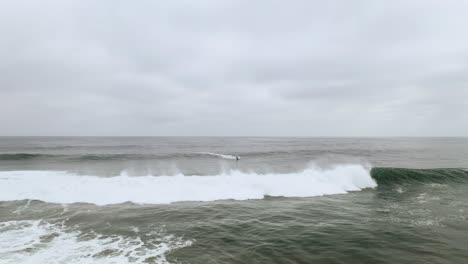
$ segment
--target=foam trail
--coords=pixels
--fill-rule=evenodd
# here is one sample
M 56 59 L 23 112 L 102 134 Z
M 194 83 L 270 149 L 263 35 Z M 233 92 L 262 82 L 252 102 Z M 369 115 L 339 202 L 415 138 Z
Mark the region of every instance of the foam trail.
M 254 199 L 261 199 L 266 196 L 305 197 L 346 193 L 350 191 L 358 191 L 364 188 L 371 188 L 376 186 L 367 169 L 360 165 L 342 165 L 326 170 L 311 168 L 297 173 L 275 174 L 264 174 L 246 173 L 235 171 L 225 174 L 210 176 L 150 176 L 130 177 L 124 175 L 113 177 L 80 176 L 64 172 L 50 171 L 14 171 L 0 172 L 0 201 L 35 199 L 55 203 L 71 203 L 80 202 L 93 203 L 98 205 L 115 204 L 131 201 L 135 203 L 150 204 L 164 204 L 185 201 L 209 201 L 229 199 L 241 200 Z
M 230 159 L 235 160 L 236 158 L 236 156 L 232 155 L 223 154 L 207 152 L 198 152 L 196 153 L 206 155 L 218 157 L 225 159 Z
M 105 236 L 94 233 L 86 233 L 87 239 L 79 238 L 83 235 L 80 231 L 67 230 L 62 227 L 37 220 L 26 220 L 22 221 L 0 222 L 0 263 L 5 264 L 32 263 L 48 263 L 52 264 L 67 263 L 106 263 L 150 263 L 147 261 L 152 259 L 152 263 L 169 263 L 166 259 L 166 254 L 173 250 L 191 245 L 192 241 L 188 240 L 183 240 L 177 237 L 159 232 L 150 232 L 156 238 L 143 240 L 139 237 Z

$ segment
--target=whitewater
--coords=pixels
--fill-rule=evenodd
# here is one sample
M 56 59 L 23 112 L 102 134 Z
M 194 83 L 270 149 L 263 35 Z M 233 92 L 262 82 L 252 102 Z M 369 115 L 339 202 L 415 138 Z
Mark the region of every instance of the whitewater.
M 107 264 L 129 263 L 129 259 L 134 263 L 147 263 L 145 259 L 153 259 L 154 263 L 163 264 L 169 263 L 164 255 L 173 250 L 190 246 L 192 241 L 182 239 L 173 235 L 167 234 L 162 231 L 151 231 L 150 235 L 156 235 L 156 239 L 143 240 L 137 231 L 133 237 L 123 237 L 118 235 L 106 236 L 93 232 L 84 234 L 78 230 L 67 228 L 60 224 L 51 224 L 45 221 L 37 220 L 6 221 L 0 223 L 0 263 L 5 264 L 28 263 L 34 264 L 39 263 L 57 264 L 62 263 L 74 263 L 78 264 L 89 263 L 96 263 L 96 256 L 100 256 L 98 263 Z M 103 252 L 119 252 L 119 254 L 112 254 L 108 256 L 101 256 Z M 88 239 L 81 239 L 85 235 Z
M 342 194 L 352 191 L 359 191 L 363 189 L 376 187 L 376 183 L 371 177 L 369 169 L 362 165 L 356 164 L 344 164 L 325 169 L 313 166 L 302 171 L 291 173 L 275 173 L 267 174 L 247 173 L 235 170 L 217 175 L 201 176 L 187 176 L 180 174 L 173 176 L 128 176 L 124 173 L 114 177 L 104 177 L 79 175 L 63 171 L 0 171 L 0 201 L 26 200 L 39 200 L 51 203 L 89 203 L 99 205 L 117 204 L 128 202 L 140 204 L 167 204 L 177 202 L 198 201 L 239 200 L 262 199 L 266 196 L 299 197 L 309 197 L 336 194 Z
M 234 155 L 224 154 L 208 152 L 196 152 L 196 154 L 198 154 L 210 156 L 216 157 L 229 160 L 235 160 L 236 158 L 236 156 Z

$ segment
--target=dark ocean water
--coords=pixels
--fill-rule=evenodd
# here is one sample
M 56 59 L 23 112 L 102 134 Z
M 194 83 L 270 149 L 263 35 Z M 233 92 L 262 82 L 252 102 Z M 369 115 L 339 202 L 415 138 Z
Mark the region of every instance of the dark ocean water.
M 0 138 L 0 263 L 307 263 L 468 263 L 468 138 L 174 138 L 168 137 L 146 138 L 114 138 L 68 137 L 8 138 Z

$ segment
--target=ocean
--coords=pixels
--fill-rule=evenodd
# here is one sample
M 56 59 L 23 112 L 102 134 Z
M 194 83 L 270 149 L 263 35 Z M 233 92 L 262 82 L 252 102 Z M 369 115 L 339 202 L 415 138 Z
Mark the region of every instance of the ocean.
M 468 263 L 468 138 L 278 138 L 256 137 L 0 137 L 0 263 L 190 263 L 194 264 L 251 263 Z

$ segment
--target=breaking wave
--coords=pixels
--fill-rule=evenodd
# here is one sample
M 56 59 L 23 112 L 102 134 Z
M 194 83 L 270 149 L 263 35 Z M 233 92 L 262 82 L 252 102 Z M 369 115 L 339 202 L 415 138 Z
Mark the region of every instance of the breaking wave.
M 354 165 L 340 165 L 328 169 L 310 168 L 300 172 L 279 174 L 261 174 L 232 171 L 224 174 L 209 176 L 186 176 L 182 175 L 170 176 L 147 176 L 131 177 L 124 175 L 112 177 L 83 176 L 59 171 L 8 171 L 0 172 L 0 201 L 31 199 L 54 203 L 75 203 L 80 202 L 101 205 L 129 202 L 145 204 L 163 204 L 186 201 L 210 201 L 232 199 L 237 200 L 262 199 L 266 196 L 301 197 L 307 197 L 336 194 L 342 194 L 353 191 L 376 187 L 376 183 L 371 177 L 368 169 L 361 165 Z
M 100 205 L 115 204 L 129 202 L 144 204 L 166 204 L 175 202 L 194 201 L 237 200 L 262 199 L 266 196 L 293 197 L 308 197 L 337 194 L 342 194 L 352 191 L 359 191 L 363 189 L 402 183 L 413 184 L 429 183 L 468 182 L 468 171 L 463 169 L 416 169 L 394 168 L 375 168 L 369 169 L 364 166 L 355 164 L 339 165 L 326 169 L 312 167 L 299 172 L 287 173 L 258 174 L 252 172 L 248 173 L 235 170 L 223 174 L 207 176 L 185 176 L 180 174 L 175 176 L 142 176 L 130 177 L 124 174 L 113 177 L 105 177 L 78 175 L 62 171 L 6 171 L 0 172 L 0 201 L 8 201 L 29 199 L 55 203 L 90 203 Z

